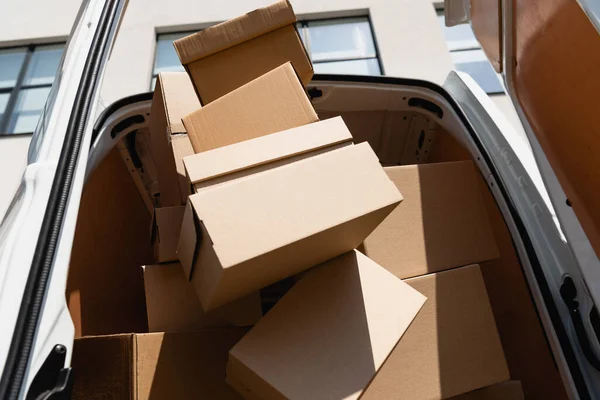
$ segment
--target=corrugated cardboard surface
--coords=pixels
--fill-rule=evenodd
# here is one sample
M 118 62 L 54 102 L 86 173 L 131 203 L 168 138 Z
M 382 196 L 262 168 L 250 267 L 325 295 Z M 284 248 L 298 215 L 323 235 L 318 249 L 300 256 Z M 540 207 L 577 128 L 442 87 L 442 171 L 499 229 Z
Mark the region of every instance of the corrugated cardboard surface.
M 210 329 L 194 332 L 135 334 L 129 334 L 81 338 L 75 340 L 72 363 L 77 375 L 74 386 L 73 399 L 120 399 L 129 400 L 202 398 L 205 399 L 242 399 L 239 395 L 225 383 L 225 368 L 228 350 L 243 336 L 246 330 L 242 328 L 227 328 L 225 329 Z
M 185 206 L 178 206 L 174 207 L 164 207 L 155 209 L 154 214 L 152 230 L 152 238 L 156 260 L 160 263 L 174 261 L 178 260 L 176 253 L 182 221 L 184 216 Z
M 196 153 L 206 151 L 314 122 L 319 120 L 310 102 L 291 65 L 286 63 L 206 106 L 184 117 L 183 122 L 188 131 L 189 138 Z
M 450 398 L 453 400 L 523 400 L 525 399 L 522 388 L 521 382 L 512 380 L 500 383 Z
M 286 0 L 282 0 L 265 7 L 254 10 L 246 14 L 219 24 L 209 27 L 198 32 L 175 41 L 174 46 L 182 63 L 187 64 L 235 45 L 296 22 L 296 17 L 290 3 Z
M 191 284 L 187 280 L 179 263 L 157 265 L 150 265 L 143 268 L 149 331 L 156 332 L 189 331 L 209 327 L 246 326 L 254 325 L 262 316 L 260 294 L 257 292 L 226 305 L 207 314 L 203 312 L 202 307 Z
M 434 399 L 447 398 L 510 379 L 509 374 L 479 266 L 474 265 L 409 279 L 405 282 L 426 296 L 428 300 L 373 381 L 363 396 L 364 400 L 393 398 L 404 399 Z
M 200 224 L 194 223 L 191 208 L 184 218 L 178 251 L 184 270 L 189 274 L 205 310 L 209 310 L 356 248 L 395 207 L 402 200 L 402 196 L 383 170 L 369 145 L 364 143 L 342 148 L 202 191 L 189 198 Z M 202 237 L 198 250 L 196 237 Z
M 169 72 L 158 75 L 149 118 L 149 127 L 151 140 L 150 147 L 151 155 L 157 169 L 159 188 L 161 193 L 160 202 L 161 206 L 177 206 L 185 203 L 185 186 L 180 187 L 181 174 L 184 169 L 177 167 L 182 161 L 178 158 L 188 155 L 185 144 L 180 137 L 175 144 L 172 140 L 172 136 L 187 133 L 180 118 L 200 108 L 200 103 L 195 93 L 191 82 L 187 74 L 180 72 Z
M 498 252 L 485 209 L 473 164 L 469 161 L 459 162 L 391 167 L 384 168 L 388 175 L 402 193 L 405 199 L 365 241 L 361 249 L 371 258 L 401 278 L 407 278 L 497 258 Z
M 227 370 L 227 377 L 247 388 L 259 398 L 322 399 L 354 399 L 358 398 L 425 302 L 426 298 L 359 252 L 352 251 L 321 265 L 307 273 L 253 329 L 231 350 Z
M 296 19 L 291 5 L 286 1 L 280 1 L 267 7 L 255 10 L 245 15 L 203 30 L 194 34 L 175 41 L 174 45 L 181 61 L 194 81 L 197 92 L 203 103 L 207 104 L 262 75 L 284 63 L 291 62 L 305 86 L 309 83 L 313 74 L 312 63 L 294 26 Z
M 245 169 L 291 157 L 341 143 L 352 141 L 352 136 L 342 119 L 338 117 L 325 121 L 321 121 L 252 139 L 189 156 L 184 159 L 184 163 L 189 180 L 193 184 Z
M 140 272 L 140 266 L 154 261 L 149 228 L 152 216 L 148 211 L 116 147 L 107 156 L 87 180 L 81 201 L 69 268 L 66 292 L 69 310 L 75 327 L 76 336 L 148 331 L 147 326 L 142 276 Z
M 477 178 L 501 257 L 481 264 L 482 272 L 509 368 L 511 379 L 520 380 L 526 399 L 564 399 L 568 398 L 557 367 L 547 342 L 542 325 L 532 300 L 530 291 L 514 246 L 512 238 L 501 212 L 483 177 L 479 174 Z M 449 134 L 445 132 L 437 137 L 432 148 L 430 160 L 437 162 L 457 161 L 471 159 L 470 153 Z

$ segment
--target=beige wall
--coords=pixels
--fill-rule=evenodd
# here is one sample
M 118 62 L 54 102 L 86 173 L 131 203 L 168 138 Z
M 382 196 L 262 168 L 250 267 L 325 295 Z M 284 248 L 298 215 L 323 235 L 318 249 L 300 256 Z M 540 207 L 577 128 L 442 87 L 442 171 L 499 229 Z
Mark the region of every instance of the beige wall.
M 14 137 L 0 137 L 0 220 L 2 219 L 19 185 L 26 164 L 27 152 L 32 135 L 19 135 Z
M 384 71 L 387 75 L 419 78 L 442 83 L 451 67 L 450 57 L 432 5 L 430 1 L 399 0 L 291 0 L 297 14 L 302 18 L 370 14 Z M 119 82 L 119 85 L 107 85 L 103 93 L 105 102 L 109 103 L 126 95 L 148 90 L 154 57 L 156 32 L 180 31 L 187 29 L 196 29 L 225 20 L 253 9 L 269 4 L 273 0 L 247 0 L 243 1 L 211 0 L 198 1 L 174 0 L 130 0 L 129 8 L 122 25 L 120 35 L 113 51 L 113 56 L 107 74 L 107 82 Z
M 452 64 L 433 5 L 443 2 L 424 0 L 291 0 L 297 14 L 302 18 L 323 18 L 356 15 L 370 15 L 377 42 L 380 58 L 386 75 L 424 79 L 442 84 Z M 125 96 L 148 91 L 152 71 L 157 33 L 196 29 L 228 19 L 258 7 L 268 5 L 273 0 L 129 0 L 129 5 L 106 73 L 101 101 L 105 106 Z M 76 17 L 81 0 L 0 0 L 0 47 L 45 42 L 66 38 Z M 5 190 L 0 191 L 0 218 L 9 202 L 22 174 L 29 137 L 0 137 L 0 184 Z M 508 115 L 510 120 L 516 124 L 518 120 L 507 99 L 495 97 L 494 102 Z

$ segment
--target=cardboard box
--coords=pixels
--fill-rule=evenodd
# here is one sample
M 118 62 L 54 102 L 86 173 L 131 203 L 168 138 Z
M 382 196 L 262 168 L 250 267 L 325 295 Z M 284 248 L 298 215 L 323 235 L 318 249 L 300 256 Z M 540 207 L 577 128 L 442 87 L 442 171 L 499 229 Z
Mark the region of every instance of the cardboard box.
M 205 29 L 194 34 L 175 41 L 174 45 L 179 58 L 194 82 L 196 90 L 203 104 L 209 103 L 287 62 L 291 62 L 303 84 L 307 85 L 313 77 L 312 64 L 295 27 L 296 17 L 290 3 L 284 0 L 275 3 L 267 7 L 258 9 L 239 17 Z
M 525 399 L 522 387 L 521 382 L 512 380 L 503 382 L 470 392 L 452 397 L 451 400 L 523 400 Z
M 400 399 L 443 399 L 508 380 L 509 373 L 479 265 L 473 265 L 405 280 L 405 282 L 428 298 L 426 303 L 368 388 L 362 400 L 395 398 Z
M 489 222 L 478 183 L 475 168 L 471 161 L 389 167 L 383 168 L 402 193 L 405 199 L 365 241 L 360 250 L 400 278 L 407 278 L 497 258 L 499 254 Z
M 77 375 L 74 381 L 73 400 L 106 399 L 138 400 L 161 399 L 187 399 L 191 398 L 237 400 L 242 399 L 232 388 L 225 383 L 225 368 L 228 350 L 240 339 L 247 330 L 243 328 L 228 328 L 224 329 L 211 329 L 195 332 L 132 334 L 87 337 L 74 340 L 72 363 Z
M 152 224 L 151 240 L 153 245 L 155 257 L 158 263 L 172 262 L 178 260 L 176 252 L 183 218 L 185 210 L 185 206 L 177 206 L 173 207 L 164 207 L 154 209 Z
M 204 312 L 193 288 L 187 280 L 179 262 L 169 264 L 143 266 L 144 282 L 149 332 L 158 332 L 190 331 L 210 327 L 249 326 L 254 325 L 262 316 L 260 294 L 256 292 L 208 313 Z
M 183 223 L 178 249 L 178 255 L 188 278 L 193 284 L 205 310 L 210 310 L 356 248 L 395 207 L 403 198 L 384 172 L 368 143 L 358 145 L 348 146 L 280 167 L 215 186 L 190 196 Z
M 227 366 L 227 382 L 250 393 L 246 398 L 279 399 L 357 399 L 371 380 L 424 304 L 425 297 L 358 251 L 351 251 L 325 263 L 308 272 L 273 308 L 258 324 L 231 349 Z M 394 396 L 386 398 L 405 398 Z
M 183 168 L 182 158 L 193 153 L 185 128 L 181 120 L 184 116 L 200 108 L 200 103 L 196 96 L 191 82 L 187 74 L 180 72 L 166 72 L 158 75 L 149 118 L 150 144 L 150 151 L 157 170 L 160 193 L 160 203 L 162 207 L 184 205 L 190 192 L 190 187 Z
M 184 164 L 189 180 L 197 190 L 215 183 L 220 183 L 276 167 L 348 145 L 352 145 L 352 136 L 340 116 L 326 121 L 321 121 L 252 139 L 200 153 L 184 158 Z
M 187 130 L 195 153 L 206 151 L 314 122 L 319 120 L 309 100 L 290 63 L 286 63 L 248 83 L 214 102 L 184 117 L 183 123 Z

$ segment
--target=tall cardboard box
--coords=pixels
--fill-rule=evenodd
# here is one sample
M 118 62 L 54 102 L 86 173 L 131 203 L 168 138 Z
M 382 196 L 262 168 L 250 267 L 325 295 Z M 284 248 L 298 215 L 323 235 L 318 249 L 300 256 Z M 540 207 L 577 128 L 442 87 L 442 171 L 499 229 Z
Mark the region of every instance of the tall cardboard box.
M 362 399 L 369 400 L 393 398 L 417 400 L 424 399 L 444 399 L 504 381 L 510 378 L 496 326 L 479 266 L 473 265 L 405 280 L 405 282 L 424 295 L 428 300 L 370 385 Z
M 154 250 L 156 262 L 161 263 L 178 261 L 176 251 L 183 218 L 185 210 L 185 206 L 175 206 L 173 207 L 167 207 L 155 208 L 152 221 L 151 236 L 151 240 Z
M 286 63 L 268 72 L 212 103 L 184 117 L 183 123 L 188 132 L 194 152 L 198 153 L 303 125 L 317 121 L 318 117 L 309 100 L 290 63 Z
M 169 264 L 143 266 L 144 283 L 149 332 L 158 332 L 191 331 L 209 327 L 247 326 L 253 325 L 262 317 L 261 300 L 258 291 L 208 313 L 204 312 L 193 288 L 187 280 L 179 263 L 171 263 Z
M 178 256 L 187 276 L 194 286 L 204 309 L 208 311 L 351 250 L 357 247 L 395 207 L 402 199 L 401 194 L 382 169 L 373 151 L 367 143 L 347 146 L 260 173 L 212 187 L 190 196 L 184 217 L 178 249 Z
M 304 86 L 309 83 L 313 74 L 312 64 L 295 27 L 296 17 L 289 1 L 283 0 L 266 7 L 258 9 L 239 17 L 205 29 L 194 34 L 175 41 L 174 46 L 180 60 L 193 80 L 198 94 L 203 104 L 207 104 L 281 65 L 287 62 L 291 62 Z
M 227 380 L 247 398 L 276 399 L 358 399 L 426 301 L 424 296 L 357 251 L 351 251 L 321 265 L 306 273 L 257 325 L 231 349 L 227 366 Z M 393 396 L 384 398 L 411 398 Z
M 494 259 L 499 257 L 498 251 L 485 208 L 477 179 L 475 168 L 471 161 L 454 162 L 390 167 L 383 168 L 402 193 L 405 199 L 365 241 L 360 250 L 400 278 L 407 278 Z
M 184 116 L 200 108 L 200 104 L 195 93 L 189 77 L 184 72 L 166 72 L 158 75 L 152 102 L 149 120 L 150 140 L 150 151 L 157 170 L 160 193 L 160 203 L 162 207 L 183 205 L 191 191 L 184 171 L 182 159 L 193 152 L 186 130 L 181 120 Z
M 341 117 L 325 120 L 275 133 L 196 154 L 184 158 L 184 164 L 188 178 L 196 191 L 206 187 L 285 165 L 297 161 L 352 144 L 352 136 Z
M 187 399 L 191 398 L 208 399 L 239 400 L 243 398 L 225 383 L 225 368 L 228 350 L 247 332 L 245 328 L 228 328 L 226 329 L 212 329 L 195 332 L 128 334 L 86 337 L 74 340 L 72 364 L 76 373 L 72 398 L 76 400 L 103 399 L 138 400 L 165 399 Z

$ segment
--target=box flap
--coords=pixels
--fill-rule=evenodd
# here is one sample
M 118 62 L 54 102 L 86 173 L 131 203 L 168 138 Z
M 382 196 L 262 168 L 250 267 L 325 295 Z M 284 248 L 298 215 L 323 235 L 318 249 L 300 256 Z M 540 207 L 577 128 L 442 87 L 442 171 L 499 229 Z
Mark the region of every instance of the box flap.
M 449 397 L 501 382 L 509 379 L 509 373 L 484 282 L 478 264 L 405 280 L 405 282 L 426 296 L 428 300 L 364 394 L 363 399 L 374 400 L 391 398 L 406 399 L 437 399 Z
M 244 15 L 227 21 L 217 25 L 209 27 L 189 36 L 176 40 L 174 46 L 180 60 L 184 65 L 222 50 L 228 48 L 266 33 L 296 22 L 296 17 L 290 3 L 286 0 L 282 0 L 263 8 L 259 8 Z
M 188 202 L 185 208 L 184 216 L 182 221 L 181 228 L 177 250 L 177 255 L 183 268 L 187 280 L 191 278 L 192 271 L 198 252 L 200 245 L 200 233 L 201 231 L 198 226 L 200 222 L 190 200 Z
M 184 117 L 182 122 L 186 128 L 194 150 L 197 153 L 213 149 L 318 121 L 318 118 L 291 64 L 288 62 L 258 78 L 216 100 L 202 108 Z
M 352 141 L 352 136 L 341 117 L 337 117 L 324 121 L 317 122 L 260 137 L 189 156 L 183 160 L 189 180 L 193 184 L 248 168 L 279 160 L 337 144 Z
M 190 331 L 210 327 L 245 326 L 254 325 L 262 316 L 260 293 L 254 293 L 208 313 L 204 312 L 200 302 L 192 286 L 185 277 L 182 267 L 178 262 L 177 263 L 143 266 L 144 282 L 149 331 L 156 332 Z
M 230 352 L 230 361 L 237 360 L 247 371 L 237 367 L 231 377 L 262 398 L 327 399 L 358 399 L 425 302 L 426 298 L 367 257 L 356 251 L 352 251 L 323 264 L 308 272 Z
M 375 230 L 364 242 L 361 251 L 399 277 L 407 278 L 498 258 L 499 254 L 484 204 L 476 169 L 471 161 L 454 162 L 388 167 L 383 168 L 387 174 L 404 196 L 404 201 Z

